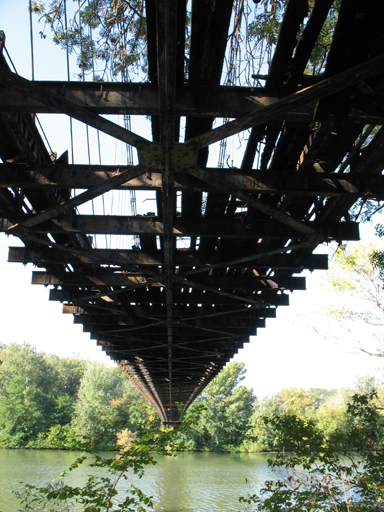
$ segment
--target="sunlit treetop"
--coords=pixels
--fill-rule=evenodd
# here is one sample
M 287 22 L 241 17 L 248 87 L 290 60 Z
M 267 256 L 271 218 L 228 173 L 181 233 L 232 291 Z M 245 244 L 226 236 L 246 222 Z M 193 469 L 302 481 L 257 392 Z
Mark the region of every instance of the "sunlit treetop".
M 146 24 L 143 0 L 96 0 L 67 2 L 63 0 L 59 0 L 49 3 L 39 1 L 33 3 L 32 10 L 39 15 L 39 19 L 52 29 L 54 42 L 70 53 L 75 52 L 77 56 L 77 63 L 81 71 L 80 75 L 85 74 L 92 75 L 94 80 L 105 79 L 109 76 L 113 79 L 127 80 L 128 76 L 145 74 L 147 57 Z M 47 37 L 44 29 L 39 33 L 43 38 Z M 95 71 L 102 68 L 102 75 L 98 76 Z
M 40 32 L 41 37 L 47 38 L 47 25 L 53 32 L 53 41 L 70 54 L 75 52 L 80 71 L 78 76 L 81 80 L 85 74 L 96 80 L 119 80 L 128 81 L 147 80 L 147 30 L 145 6 L 145 0 L 57 0 L 50 2 L 35 0 L 32 4 L 32 10 L 45 25 Z M 223 83 L 233 82 L 237 85 L 254 85 L 259 76 L 266 74 L 278 37 L 288 0 L 235 0 L 233 4 L 233 15 L 228 37 L 227 57 L 227 69 L 223 71 Z M 313 75 L 323 72 L 337 19 L 341 0 L 335 0 L 329 12 L 318 39 L 314 47 L 305 73 Z M 189 1 L 187 7 L 185 39 L 185 76 L 188 77 L 188 62 L 190 41 L 191 7 Z M 308 0 L 307 14 L 298 35 L 299 40 L 315 4 L 314 0 Z

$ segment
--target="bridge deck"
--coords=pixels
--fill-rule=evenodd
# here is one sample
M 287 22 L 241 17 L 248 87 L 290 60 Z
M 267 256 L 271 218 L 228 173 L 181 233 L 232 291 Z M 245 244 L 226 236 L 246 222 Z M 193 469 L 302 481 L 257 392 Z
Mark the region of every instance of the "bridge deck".
M 196 396 L 267 319 L 275 317 L 277 306 L 288 305 L 288 291 L 305 288 L 304 278 L 293 276 L 305 269 L 326 269 L 327 257 L 311 253 L 325 241 L 357 240 L 359 226 L 350 220 L 348 212 L 358 198 L 384 199 L 384 129 L 370 130 L 383 124 L 384 64 L 384 3 L 368 0 L 359 3 L 343 0 L 323 76 L 311 77 L 311 85 L 304 88 L 303 72 L 332 1 L 318 0 L 308 20 L 301 0 L 289 1 L 265 87 L 228 87 L 220 85 L 233 1 L 193 0 L 188 82 L 184 77 L 184 36 L 186 13 L 186 0 L 146 0 L 149 84 L 31 82 L 10 72 L 4 57 L 0 55 L 0 186 L 0 230 L 19 236 L 25 248 L 10 248 L 9 260 L 34 264 L 45 270 L 33 272 L 32 283 L 51 286 L 50 299 L 63 302 L 63 312 L 74 316 L 155 407 L 164 423 L 180 419 L 175 403 L 181 401 L 186 409 Z M 137 148 L 139 165 L 125 166 L 68 165 L 64 158 L 53 163 L 29 113 L 61 112 Z M 140 190 L 156 192 L 156 212 L 143 216 L 103 216 L 78 214 L 77 207 L 112 190 Z M 209 145 L 250 128 L 240 168 L 207 168 Z M 119 113 L 151 116 L 152 142 L 100 116 Z M 89 235 L 100 234 L 138 235 L 140 243 L 130 249 L 94 248 Z M 184 142 L 180 142 L 180 116 L 186 116 Z M 234 118 L 223 126 L 214 127 L 216 117 Z M 297 31 L 303 20 L 308 28 L 297 43 Z M 259 157 L 260 168 L 253 168 L 256 153 Z M 74 197 L 72 189 L 86 189 Z

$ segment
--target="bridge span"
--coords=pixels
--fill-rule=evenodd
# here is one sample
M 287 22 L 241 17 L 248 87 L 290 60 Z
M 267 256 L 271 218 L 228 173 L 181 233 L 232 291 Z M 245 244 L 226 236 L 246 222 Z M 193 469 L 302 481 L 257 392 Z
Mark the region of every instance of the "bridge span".
M 323 72 L 312 77 L 305 74 L 307 64 L 332 4 L 331 0 L 317 0 L 310 14 L 306 13 L 307 0 L 289 0 L 267 75 L 254 77 L 254 86 L 223 85 L 223 66 L 229 53 L 234 0 L 192 0 L 190 49 L 185 48 L 186 0 L 146 0 L 148 63 L 148 83 L 30 81 L 11 71 L 4 50 L 4 38 L 0 43 L 0 231 L 19 236 L 25 247 L 10 247 L 8 261 L 33 264 L 41 269 L 32 273 L 32 283 L 50 286 L 50 300 L 63 302 L 63 313 L 74 314 L 74 322 L 83 326 L 155 408 L 163 422 L 177 422 L 180 418 L 176 403 L 181 401 L 186 409 L 209 382 L 258 329 L 264 327 L 266 318 L 275 318 L 277 306 L 288 306 L 290 290 L 305 289 L 305 279 L 299 275 L 304 269 L 327 269 L 327 256 L 312 253 L 323 242 L 359 239 L 358 225 L 348 213 L 358 199 L 384 200 L 384 129 L 384 67 L 384 2 L 343 0 Z M 67 156 L 52 158 L 37 128 L 34 113 L 62 113 L 136 148 L 139 162 L 134 165 L 69 165 Z M 112 191 L 147 191 L 156 195 L 146 215 L 81 214 L 81 206 Z M 239 133 L 244 135 L 242 159 L 238 166 L 207 167 L 209 147 Z M 148 139 L 103 117 L 107 114 L 150 116 L 152 133 Z M 94 245 L 96 235 L 137 237 L 130 248 Z M 188 52 L 188 77 L 184 71 Z

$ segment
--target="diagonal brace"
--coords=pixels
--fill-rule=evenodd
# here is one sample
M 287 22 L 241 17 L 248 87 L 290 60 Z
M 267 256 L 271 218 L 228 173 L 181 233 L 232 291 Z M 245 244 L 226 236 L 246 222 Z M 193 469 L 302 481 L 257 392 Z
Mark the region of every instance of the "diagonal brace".
M 187 172 L 214 187 L 230 195 L 234 195 L 245 202 L 249 206 L 271 217 L 276 220 L 293 228 L 304 234 L 316 234 L 315 230 L 274 207 L 268 205 L 257 199 L 252 195 L 235 187 L 233 183 L 228 182 L 224 179 L 220 178 L 216 175 L 210 174 L 209 169 L 195 168 L 189 168 Z
M 7 233 L 11 233 L 15 231 L 19 228 L 25 228 L 32 227 L 57 217 L 69 210 L 77 207 L 97 197 L 119 185 L 128 181 L 142 174 L 144 170 L 139 166 L 130 167 L 118 175 L 111 178 L 107 181 L 91 188 L 85 192 L 59 205 L 48 208 L 42 212 L 32 216 L 27 219 L 12 226 L 7 230 Z
M 384 53 L 375 58 L 344 71 L 310 87 L 301 90 L 283 99 L 256 111 L 251 112 L 233 121 L 208 132 L 206 132 L 187 141 L 186 145 L 200 149 L 214 143 L 243 131 L 260 125 L 271 120 L 285 115 L 289 112 L 298 108 L 302 107 L 348 88 L 382 72 L 384 68 Z

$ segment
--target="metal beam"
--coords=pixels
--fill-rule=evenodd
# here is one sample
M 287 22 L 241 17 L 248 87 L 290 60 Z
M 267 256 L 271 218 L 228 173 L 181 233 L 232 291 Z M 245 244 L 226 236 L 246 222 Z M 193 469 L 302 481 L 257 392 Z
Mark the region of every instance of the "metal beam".
M 75 265 L 80 262 L 84 265 L 93 265 L 103 260 L 106 264 L 120 265 L 124 269 L 126 265 L 159 266 L 163 264 L 162 250 L 155 253 L 149 253 L 138 250 L 101 249 L 83 250 L 77 256 L 65 251 L 58 251 L 54 249 L 38 250 L 22 247 L 9 247 L 8 262 L 32 263 L 41 267 L 58 264 L 68 264 Z M 324 254 L 299 254 L 293 252 L 289 254 L 275 254 L 258 258 L 256 253 L 253 260 L 248 261 L 247 266 L 254 266 L 258 269 L 273 269 L 299 271 L 306 269 L 314 270 L 319 269 L 327 270 L 328 266 L 328 256 Z M 174 264 L 181 267 L 205 267 L 208 271 L 212 265 L 228 262 L 224 257 L 218 254 L 217 257 L 202 258 L 197 254 L 177 250 L 174 255 Z
M 9 228 L 7 232 L 17 235 L 17 230 L 20 228 L 27 228 L 32 227 L 59 216 L 64 213 L 81 205 L 109 191 L 118 184 L 128 180 L 132 177 L 138 177 L 142 172 L 141 166 L 130 166 L 117 175 L 112 177 L 107 181 L 101 184 L 97 185 L 82 193 L 58 205 L 52 206 L 41 212 L 37 213 Z
M 67 100 L 61 96 L 41 88 L 33 82 L 31 82 L 19 76 L 0 66 L 0 84 L 12 88 L 24 95 L 50 106 L 54 112 L 68 115 L 113 137 L 135 147 L 139 150 L 147 147 L 151 142 L 98 115 L 88 109 L 75 104 Z
M 149 116 L 158 115 L 159 106 L 158 89 L 155 84 L 145 83 L 83 82 L 67 82 L 33 81 L 40 89 L 76 105 L 101 115 L 114 114 L 124 114 Z M 236 117 L 278 101 L 282 97 L 262 88 L 185 85 L 176 90 L 175 107 L 175 112 L 177 116 L 204 117 Z M 14 87 L 2 86 L 0 100 L 0 112 L 52 113 L 57 111 L 51 105 L 36 97 L 27 96 Z M 311 112 L 308 108 L 302 112 L 291 114 L 296 119 L 301 118 L 308 120 Z M 197 104 L 195 98 L 200 98 Z
M 164 253 L 164 280 L 166 291 L 166 319 L 168 342 L 168 379 L 169 421 L 173 421 L 173 415 L 175 411 L 173 392 L 174 381 L 173 376 L 173 329 L 172 325 L 173 311 L 173 290 L 172 281 L 174 269 L 173 258 L 174 245 L 173 234 L 173 221 L 175 209 L 175 201 L 173 185 L 175 166 L 174 158 L 172 151 L 175 144 L 176 130 L 178 135 L 178 128 L 176 124 L 175 109 L 177 46 L 177 10 L 182 8 L 182 2 L 173 0 L 156 1 L 156 29 L 157 35 L 158 87 L 160 135 L 160 141 L 163 151 L 161 159 L 162 181 L 162 210 L 164 226 L 164 234 L 162 242 L 162 246 Z
M 203 169 L 189 169 L 188 173 L 210 184 L 219 190 L 235 196 L 237 198 L 242 200 L 246 204 L 272 218 L 275 220 L 293 228 L 306 235 L 312 235 L 316 233 L 316 231 L 306 226 L 301 222 L 275 207 L 254 197 L 249 193 L 235 187 L 230 183 L 219 177 L 211 175 L 208 169 Z
M 380 199 L 384 199 L 384 176 L 371 174 L 361 176 L 351 173 L 323 173 L 307 171 L 290 172 L 283 170 L 278 172 L 251 170 L 209 168 L 196 171 L 214 179 L 219 178 L 241 190 L 263 195 L 288 194 L 293 193 L 300 196 L 342 197 L 347 195 L 354 200 L 360 197 Z M 85 189 L 108 182 L 112 177 L 116 177 L 124 172 L 121 166 L 75 165 L 50 164 L 46 165 L 20 164 L 5 164 L 0 164 L 0 188 L 47 189 L 65 188 L 70 189 Z M 145 168 L 141 167 L 143 173 L 121 183 L 116 182 L 111 189 L 130 190 L 160 190 L 162 186 L 162 174 L 158 172 L 145 173 Z M 186 182 L 184 174 L 175 173 L 173 185 L 174 190 L 197 190 L 211 192 L 215 190 L 214 185 L 202 181 Z
M 174 305 L 200 305 L 204 306 L 233 305 L 240 306 L 246 304 L 258 307 L 275 306 L 289 306 L 289 295 L 281 293 L 280 290 L 261 290 L 254 294 L 249 294 L 238 292 L 236 294 L 210 290 L 203 286 L 198 285 L 191 294 L 175 287 L 174 294 Z M 61 289 L 51 289 L 49 295 L 49 300 L 55 301 L 66 302 L 83 307 L 95 307 L 99 308 L 106 305 L 102 298 L 105 294 L 101 293 L 93 296 L 91 300 L 101 299 L 97 305 L 86 303 L 85 298 L 91 293 L 86 290 L 82 290 L 75 293 L 66 288 L 65 290 Z M 165 296 L 163 291 L 159 288 L 151 288 L 151 293 L 143 287 L 140 290 L 137 286 L 134 291 L 120 290 L 126 293 L 132 302 L 139 303 L 145 307 L 149 304 L 164 304 Z M 118 303 L 113 303 L 112 307 L 117 313 L 121 313 Z
M 36 85 L 50 94 L 54 94 L 78 106 L 100 115 L 117 115 L 122 114 L 131 115 L 154 116 L 158 115 L 158 92 L 156 84 L 142 83 L 88 82 L 76 82 L 34 81 Z M 224 87 L 190 85 L 179 88 L 176 92 L 175 115 L 180 116 L 197 117 L 202 118 L 206 117 L 237 118 L 251 112 L 256 112 L 263 107 L 273 104 L 287 96 L 271 89 L 247 87 Z M 35 97 L 28 96 L 13 87 L 2 86 L 0 97 L 0 111 L 10 113 L 22 112 L 27 113 L 56 113 L 57 109 Z M 272 120 L 287 120 L 299 122 L 310 122 L 313 118 L 313 106 L 305 104 L 302 108 L 291 111 L 283 115 L 276 113 Z M 366 113 L 353 108 L 349 115 L 349 122 L 372 124 L 384 124 L 384 111 Z M 365 101 L 370 102 L 369 95 L 365 93 Z M 321 81 L 323 77 L 318 77 L 317 81 Z M 195 98 L 200 98 L 197 104 Z M 289 94 L 297 91 L 291 90 Z
M 78 272 L 70 272 L 64 273 L 60 276 L 55 276 L 47 272 L 37 271 L 32 271 L 32 284 L 64 286 L 66 285 L 82 287 L 87 286 L 135 286 L 164 287 L 164 280 L 149 279 L 140 275 L 135 276 L 130 274 L 109 272 L 109 273 L 86 274 Z M 217 288 L 222 289 L 273 290 L 287 289 L 290 290 L 301 290 L 305 289 L 305 278 L 299 277 L 293 277 L 283 278 L 276 282 L 273 277 L 267 276 L 241 275 L 233 275 L 217 276 L 211 275 L 202 277 L 194 277 L 194 285 L 209 289 Z M 180 287 L 190 286 L 190 282 L 184 282 L 174 276 L 173 282 Z
M 66 215 L 52 221 L 43 223 L 31 229 L 31 233 L 101 234 L 136 235 L 140 236 L 145 235 L 164 236 L 164 222 L 157 217 L 106 216 L 92 215 Z M 251 240 L 266 239 L 289 239 L 302 238 L 302 231 L 290 226 L 283 225 L 268 219 L 263 222 L 252 223 L 240 217 L 225 222 L 221 221 L 211 222 L 203 220 L 192 223 L 181 219 L 175 219 L 172 230 L 172 237 L 191 237 L 196 236 L 211 238 L 247 239 Z M 347 222 L 343 223 L 306 221 L 299 223 L 305 228 L 314 232 L 318 232 L 325 240 L 359 240 L 359 224 L 354 222 Z M 12 224 L 5 219 L 0 218 L 0 232 L 7 232 Z M 158 253 L 150 253 L 157 260 L 152 264 L 164 264 L 164 260 Z M 137 258 L 140 258 L 140 251 L 136 249 Z M 89 256 L 93 253 L 95 259 L 97 252 L 91 252 Z M 197 256 L 199 251 L 195 251 Z
M 274 119 L 276 115 L 283 117 L 290 111 L 303 107 L 326 97 L 334 94 L 363 81 L 382 72 L 384 65 L 384 53 L 377 57 L 368 61 L 348 69 L 331 77 L 326 79 L 319 83 L 299 91 L 283 99 L 256 112 L 252 112 L 213 130 L 193 138 L 187 141 L 186 145 L 194 147 L 197 149 L 202 148 L 226 138 Z
M 209 269 L 208 269 L 203 266 L 194 268 L 180 273 L 177 277 L 180 281 L 184 279 L 188 276 L 205 273 L 209 270 L 221 269 L 233 266 L 247 266 L 251 260 L 256 267 L 257 265 L 257 259 L 261 258 L 265 258 L 293 251 L 302 251 L 311 246 L 313 242 L 313 238 L 309 236 L 308 240 L 304 239 L 304 241 L 264 252 L 235 258 L 231 260 L 211 265 Z
M 242 317 L 236 316 L 235 317 L 227 316 L 224 318 L 217 318 L 197 317 L 192 319 L 187 317 L 181 321 L 175 320 L 176 325 L 184 324 L 188 325 L 192 328 L 227 328 L 231 330 L 235 330 L 234 334 L 236 334 L 236 330 L 250 328 L 252 329 L 265 327 L 265 319 L 255 316 Z M 74 317 L 74 324 L 82 324 L 84 328 L 93 330 L 94 328 L 102 330 L 106 332 L 128 332 L 128 327 L 137 327 L 137 322 L 134 318 L 116 317 L 105 315 L 78 315 Z M 144 325 L 139 327 L 144 328 L 159 324 L 148 324 L 148 326 Z M 175 348 L 178 345 L 174 344 Z
M 62 273 L 64 274 L 59 277 L 46 272 L 34 271 L 32 273 L 32 284 L 51 285 L 67 285 L 83 287 L 86 286 L 92 287 L 93 286 L 107 287 L 114 286 L 127 286 L 131 287 L 138 286 L 154 286 L 161 287 L 165 284 L 158 281 L 154 282 L 141 275 L 134 276 L 129 274 L 119 273 L 108 273 L 86 274 L 74 272 Z M 100 296 L 104 296 L 105 294 L 101 292 Z

